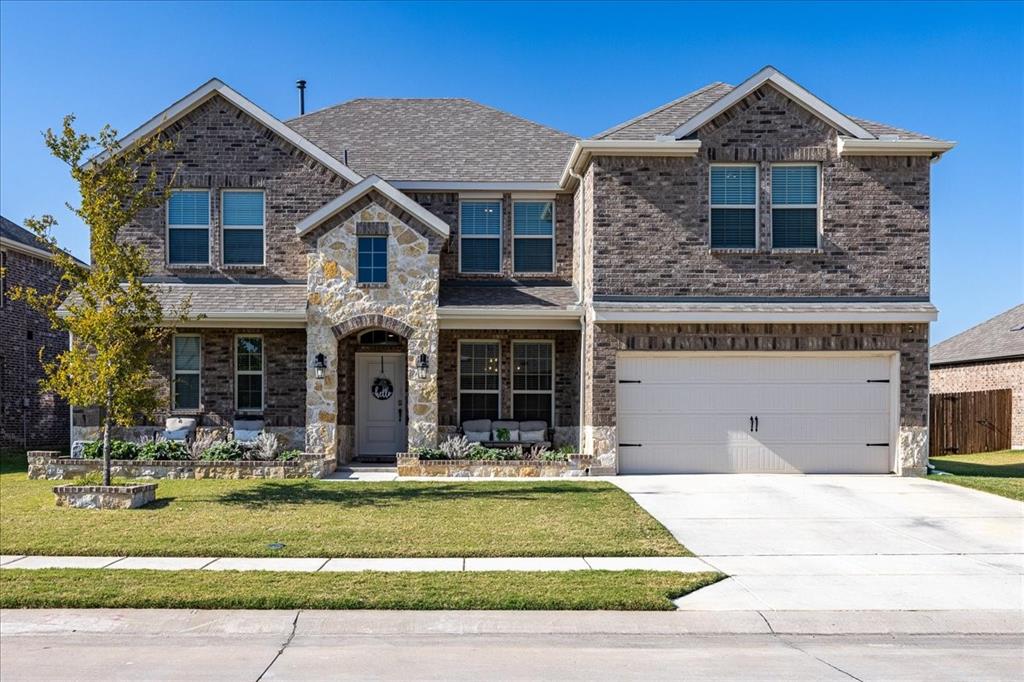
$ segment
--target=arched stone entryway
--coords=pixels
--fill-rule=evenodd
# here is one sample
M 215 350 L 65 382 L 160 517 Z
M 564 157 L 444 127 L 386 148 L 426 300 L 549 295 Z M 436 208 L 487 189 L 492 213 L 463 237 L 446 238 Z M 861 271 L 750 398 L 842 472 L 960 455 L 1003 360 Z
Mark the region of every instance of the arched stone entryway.
M 405 339 L 407 448 L 435 445 L 437 440 L 437 348 L 438 338 L 437 305 L 439 257 L 434 244 L 381 206 L 372 204 L 329 223 L 316 240 L 316 252 L 310 255 L 308 267 L 306 433 L 308 451 L 324 453 L 329 459 L 347 461 L 351 453 L 339 450 L 339 444 L 352 442 L 351 434 L 344 433 L 343 410 L 339 400 L 339 341 L 369 329 L 384 329 Z M 367 285 L 357 281 L 358 243 L 360 231 L 372 227 L 374 236 L 388 236 L 387 282 Z M 317 378 L 314 369 L 317 356 L 323 354 L 327 367 L 322 378 Z M 418 371 L 416 364 L 422 355 L 427 359 L 427 369 Z

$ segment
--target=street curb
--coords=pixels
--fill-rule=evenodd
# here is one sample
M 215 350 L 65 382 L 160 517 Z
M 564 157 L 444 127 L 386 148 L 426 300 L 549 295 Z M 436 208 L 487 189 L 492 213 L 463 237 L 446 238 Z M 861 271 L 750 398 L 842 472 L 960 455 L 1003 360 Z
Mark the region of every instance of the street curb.
M 576 611 L 299 611 L 119 609 L 18 609 L 0 611 L 0 635 L 11 636 L 70 633 L 83 634 L 130 634 L 136 637 L 154 636 L 289 635 L 294 627 L 295 637 L 329 637 L 366 635 L 633 635 L 1024 635 L 1024 612 L 1019 610 L 989 611 L 693 611 L 662 612 Z

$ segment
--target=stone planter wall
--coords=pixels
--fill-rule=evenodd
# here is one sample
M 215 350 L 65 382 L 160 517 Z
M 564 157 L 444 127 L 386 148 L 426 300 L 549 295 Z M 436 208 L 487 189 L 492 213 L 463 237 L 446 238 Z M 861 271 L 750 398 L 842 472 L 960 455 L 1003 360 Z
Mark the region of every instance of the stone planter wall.
M 156 497 L 157 484 L 148 484 L 121 486 L 59 486 L 54 488 L 57 506 L 90 509 L 132 509 L 141 507 L 154 501 Z
M 483 478 L 506 477 L 575 477 L 589 475 L 590 457 L 575 455 L 568 461 L 560 462 L 550 462 L 535 460 L 507 460 L 503 461 L 483 460 L 421 460 L 415 456 L 399 453 L 397 460 L 397 468 L 399 476 L 479 477 Z
M 111 476 L 134 479 L 273 479 L 320 478 L 334 471 L 334 463 L 317 454 L 304 454 L 293 460 L 285 461 L 207 461 L 185 460 L 111 460 Z M 54 480 L 75 479 L 88 473 L 102 471 L 102 459 L 63 458 L 59 452 L 43 451 L 29 451 L 28 456 L 28 478 Z

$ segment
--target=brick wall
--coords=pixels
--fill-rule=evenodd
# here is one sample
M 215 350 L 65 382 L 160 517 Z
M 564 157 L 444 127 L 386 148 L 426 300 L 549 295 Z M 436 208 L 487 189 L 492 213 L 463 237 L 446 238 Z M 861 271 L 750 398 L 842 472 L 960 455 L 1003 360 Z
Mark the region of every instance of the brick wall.
M 930 375 L 931 390 L 932 394 L 1012 389 L 1012 422 L 1011 443 L 1013 448 L 1024 449 L 1024 358 L 1015 360 L 983 362 L 960 365 L 936 367 L 931 370 Z
M 154 275 L 215 275 L 269 277 L 306 280 L 306 255 L 313 245 L 299 239 L 294 232 L 295 224 L 343 192 L 347 182 L 267 129 L 218 95 L 170 126 L 167 132 L 176 142 L 175 149 L 161 157 L 157 167 L 165 183 L 178 168 L 174 187 L 211 190 L 211 264 L 207 266 L 166 266 L 166 219 L 164 206 L 148 209 L 139 216 L 137 223 L 123 230 L 124 239 L 143 245 Z M 220 191 L 224 189 L 250 189 L 265 190 L 265 234 L 266 262 L 264 267 L 221 265 Z
M 556 272 L 546 274 L 514 273 L 513 262 L 512 203 L 518 197 L 508 193 L 502 194 L 502 272 L 497 274 L 460 274 L 459 269 L 459 194 L 443 194 L 411 193 L 414 199 L 447 222 L 451 229 L 449 241 L 441 256 L 441 278 L 482 279 L 508 278 L 525 279 L 560 279 L 571 281 L 573 274 L 573 194 L 558 194 L 555 200 L 555 252 Z
M 698 158 L 598 157 L 593 160 L 594 294 L 681 296 L 731 295 L 880 296 L 927 296 L 929 292 L 929 159 L 922 157 L 838 157 L 836 132 L 767 84 L 697 132 L 702 145 Z M 770 163 L 783 161 L 810 161 L 822 165 L 823 227 L 821 249 L 802 253 L 771 250 Z M 709 167 L 712 162 L 752 162 L 758 164 L 760 181 L 759 248 L 753 252 L 709 251 Z
M 38 383 L 44 376 L 38 353 L 42 347 L 46 362 L 54 360 L 57 354 L 68 348 L 68 335 L 64 332 L 53 331 L 45 317 L 21 301 L 11 301 L 5 294 L 0 312 L 0 427 L 0 445 L 7 447 L 67 447 L 69 442 L 69 412 L 67 404 L 52 393 L 39 394 Z M 51 262 L 10 249 L 4 249 L 6 266 L 3 285 L 6 292 L 17 286 L 31 286 L 42 292 L 51 292 L 56 286 L 60 277 Z
M 178 414 L 201 416 L 201 426 L 231 427 L 235 414 L 235 336 L 239 334 L 262 335 L 264 343 L 264 418 L 268 427 L 302 427 L 305 423 L 306 383 L 306 332 L 300 329 L 181 329 L 180 333 L 201 334 L 202 357 L 200 411 L 183 411 Z M 171 369 L 170 343 L 159 351 L 153 361 L 154 375 L 162 405 L 167 406 L 157 414 L 156 424 L 161 424 L 170 413 L 170 391 Z
M 576 427 L 579 421 L 579 335 L 578 331 L 541 330 L 441 330 L 439 334 L 438 363 L 438 393 L 439 425 L 443 427 L 459 427 L 458 408 L 458 340 L 497 340 L 500 344 L 500 396 L 501 414 L 503 418 L 512 418 L 512 341 L 530 339 L 555 341 L 555 423 L 551 426 L 562 427 Z
M 616 426 L 616 353 L 627 350 L 648 351 L 900 351 L 900 423 L 902 427 L 925 427 L 928 419 L 928 326 L 923 324 L 708 324 L 638 325 L 595 325 L 593 335 L 593 369 L 588 374 L 588 424 L 596 426 Z

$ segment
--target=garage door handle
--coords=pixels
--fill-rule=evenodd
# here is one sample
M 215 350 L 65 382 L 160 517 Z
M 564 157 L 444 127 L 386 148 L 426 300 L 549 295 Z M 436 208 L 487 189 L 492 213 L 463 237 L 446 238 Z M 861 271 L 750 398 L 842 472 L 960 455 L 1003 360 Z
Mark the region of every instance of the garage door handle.
M 621 443 L 620 442 L 619 447 L 642 447 L 642 444 L 636 443 Z
M 755 416 L 754 419 L 754 430 L 755 432 L 759 431 L 759 417 Z
M 752 432 L 754 431 L 754 417 L 752 416 L 748 418 L 750 419 L 750 424 L 749 431 Z

